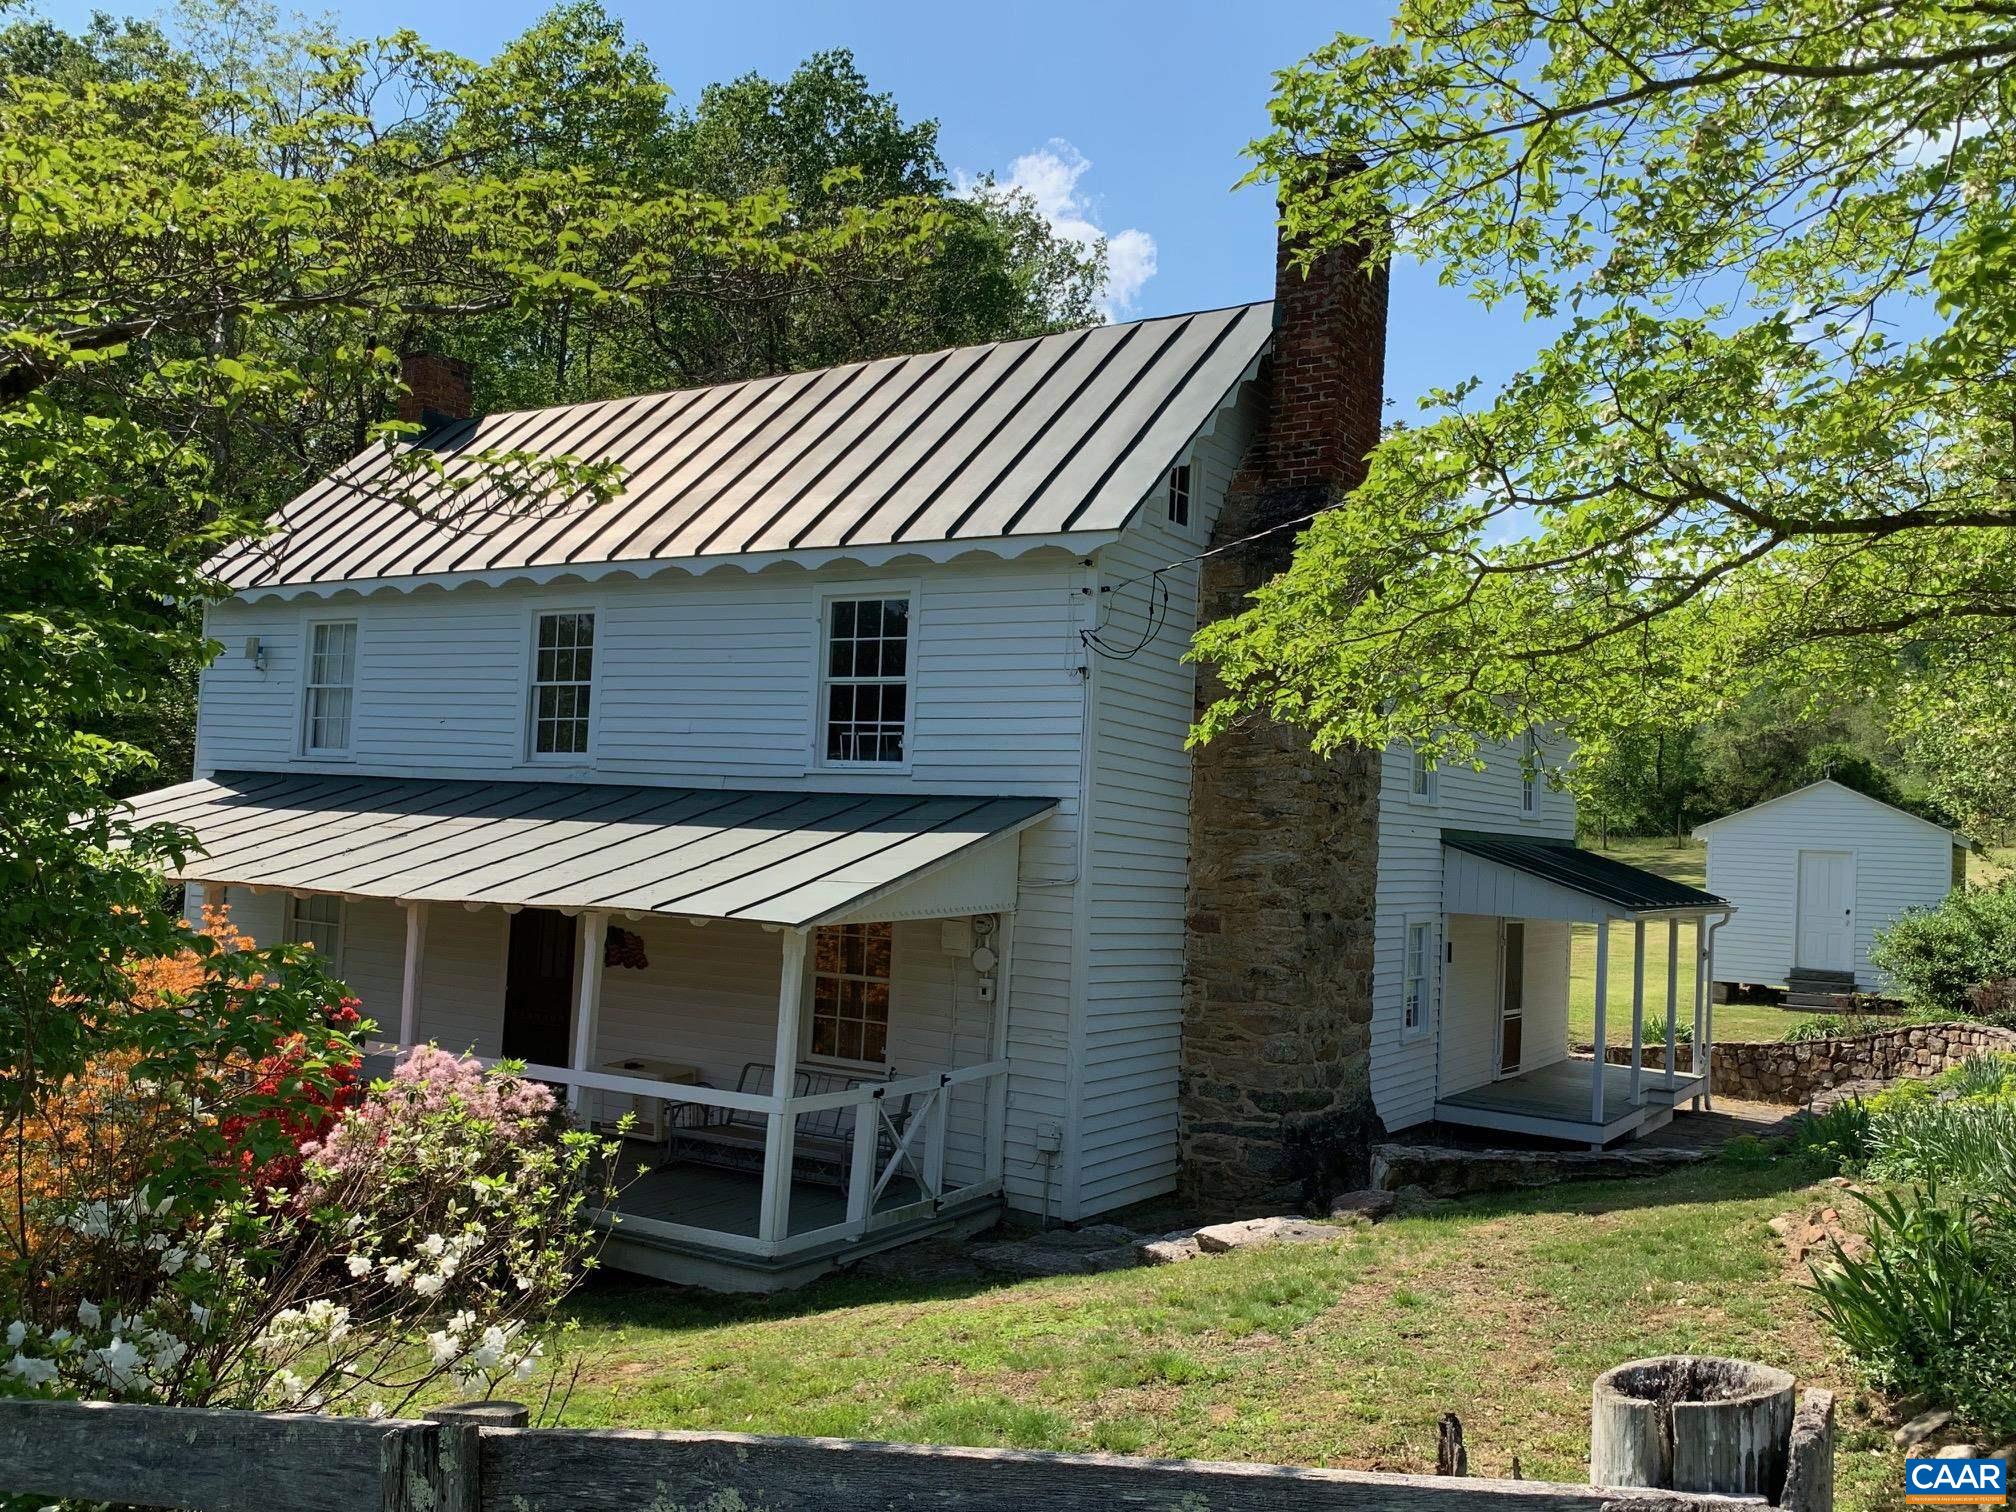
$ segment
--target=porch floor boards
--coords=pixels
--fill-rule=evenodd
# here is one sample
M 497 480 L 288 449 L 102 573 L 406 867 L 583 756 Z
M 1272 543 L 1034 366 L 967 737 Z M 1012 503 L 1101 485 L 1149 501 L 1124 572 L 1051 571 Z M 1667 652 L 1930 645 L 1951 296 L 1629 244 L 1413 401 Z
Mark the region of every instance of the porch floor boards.
M 654 1161 L 646 1152 L 625 1150 L 614 1211 L 639 1218 L 681 1224 L 751 1238 L 758 1234 L 762 1185 L 761 1173 L 723 1169 L 690 1163 Z M 792 1182 L 788 1234 L 796 1235 L 841 1223 L 847 1219 L 847 1194 L 836 1187 L 804 1181 Z M 894 1177 L 874 1207 L 879 1212 L 913 1203 L 923 1195 L 909 1177 Z
M 1603 1143 L 1632 1131 L 1700 1090 L 1697 1077 L 1678 1075 L 1671 1095 L 1665 1089 L 1663 1071 L 1646 1068 L 1641 1074 L 1642 1103 L 1632 1103 L 1630 1067 L 1606 1064 L 1603 1068 L 1604 1118 L 1600 1127 L 1591 1117 L 1592 1060 L 1571 1058 L 1436 1099 L 1436 1117 L 1441 1120 L 1569 1139 Z

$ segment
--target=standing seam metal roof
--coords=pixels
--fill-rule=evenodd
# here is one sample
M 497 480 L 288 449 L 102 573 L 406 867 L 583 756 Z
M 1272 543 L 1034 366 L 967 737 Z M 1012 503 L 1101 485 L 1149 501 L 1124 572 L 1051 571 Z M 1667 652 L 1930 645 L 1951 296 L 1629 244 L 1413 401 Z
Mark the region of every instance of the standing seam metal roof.
M 621 464 L 621 494 L 599 506 L 578 496 L 541 509 L 510 508 L 485 484 L 452 499 L 448 490 L 394 482 L 383 448 L 368 450 L 277 512 L 273 536 L 227 548 L 209 569 L 238 589 L 509 569 L 1119 530 L 1268 344 L 1273 305 L 1261 303 L 653 395 L 502 414 L 445 424 L 419 441 L 440 456 L 448 480 L 472 476 L 480 452 L 520 450 Z
M 129 799 L 139 822 L 175 824 L 195 832 L 203 852 L 173 875 L 187 880 L 399 899 L 660 913 L 805 926 L 835 916 L 970 849 L 1036 822 L 1056 807 L 1053 799 L 894 794 L 843 794 L 540 782 L 514 783 L 228 772 Z
M 1481 831 L 1443 829 L 1441 837 L 1443 845 L 1518 870 L 1634 912 L 1727 908 L 1726 900 L 1696 888 L 1561 841 Z

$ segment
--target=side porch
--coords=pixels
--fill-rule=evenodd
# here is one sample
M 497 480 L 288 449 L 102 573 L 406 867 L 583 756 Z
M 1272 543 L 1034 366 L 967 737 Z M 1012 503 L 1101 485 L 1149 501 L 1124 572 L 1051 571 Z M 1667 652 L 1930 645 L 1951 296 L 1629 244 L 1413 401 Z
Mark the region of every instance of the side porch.
M 624 1137 L 622 1193 L 605 1213 L 607 1265 L 717 1289 L 766 1290 L 792 1285 L 863 1254 L 929 1234 L 991 1226 L 1002 1202 L 1019 831 L 1048 811 L 1042 801 L 706 795 L 717 823 L 564 821 L 545 806 L 581 796 L 548 784 L 530 833 L 521 814 L 479 825 L 428 824 L 409 806 L 373 823 L 266 792 L 190 822 L 210 850 L 184 874 L 204 903 L 224 903 L 252 937 L 306 939 L 326 954 L 378 1024 L 373 1070 L 417 1044 L 516 1062 L 561 1093 L 576 1122 Z M 259 861 L 233 855 L 227 823 L 258 813 Z M 660 789 L 641 799 L 651 811 L 696 794 Z
M 1445 1123 L 1597 1147 L 1660 1130 L 1683 1108 L 1712 1107 L 1707 1051 L 1713 1040 L 1712 1005 L 1704 984 L 1711 979 L 1714 927 L 1732 910 L 1718 897 L 1560 841 L 1480 832 L 1444 830 L 1443 974 L 1437 1019 L 1435 1120 Z M 1594 926 L 1594 1056 L 1575 1054 L 1567 1034 L 1572 930 L 1577 924 Z M 1631 1050 L 1627 1065 L 1604 1060 L 1613 982 L 1609 927 L 1620 920 L 1632 924 L 1629 962 Z M 1663 1067 L 1645 1066 L 1648 1003 L 1663 1010 Z M 1690 1012 L 1700 1074 L 1674 1070 L 1683 1012 Z M 1664 981 L 1647 982 L 1647 929 L 1665 932 Z M 1681 1005 L 1678 966 L 1683 948 L 1692 948 L 1699 962 L 1688 1005 Z

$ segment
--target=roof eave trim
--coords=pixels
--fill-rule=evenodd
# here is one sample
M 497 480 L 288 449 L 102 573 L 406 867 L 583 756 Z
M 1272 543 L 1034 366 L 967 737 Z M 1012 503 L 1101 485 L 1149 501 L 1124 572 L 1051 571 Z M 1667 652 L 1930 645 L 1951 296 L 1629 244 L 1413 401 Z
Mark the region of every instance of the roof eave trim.
M 970 558 L 1013 560 L 1047 549 L 1087 555 L 1119 539 L 1120 530 L 1089 530 L 1040 535 L 899 542 L 829 548 L 600 562 L 564 563 L 387 578 L 335 579 L 234 588 L 231 598 L 248 603 L 335 597 L 342 594 L 410 593 L 427 588 L 538 586 L 560 583 L 590 583 L 620 578 L 642 581 L 675 572 L 697 577 L 724 570 L 755 574 L 782 567 L 813 570 L 844 563 L 873 568 L 912 560 L 943 564 Z

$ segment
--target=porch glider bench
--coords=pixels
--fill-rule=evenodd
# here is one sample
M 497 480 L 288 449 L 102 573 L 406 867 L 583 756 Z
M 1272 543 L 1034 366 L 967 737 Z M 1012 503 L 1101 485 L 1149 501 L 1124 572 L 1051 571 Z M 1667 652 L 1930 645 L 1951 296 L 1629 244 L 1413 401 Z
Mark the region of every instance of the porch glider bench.
M 687 1104 L 679 1106 L 669 1126 L 665 1159 L 728 1169 L 760 1172 L 764 1166 L 769 1116 L 762 1112 Z M 843 1188 L 847 1187 L 856 1132 L 856 1109 L 850 1105 L 802 1114 L 797 1120 L 792 1179 Z M 876 1078 L 852 1078 L 836 1073 L 800 1069 L 795 1072 L 793 1096 L 804 1097 L 878 1086 Z M 891 1126 L 900 1134 L 910 1117 L 911 1096 L 905 1094 L 886 1110 L 887 1122 L 878 1121 L 878 1162 L 894 1153 Z M 776 1069 L 769 1063 L 754 1062 L 743 1065 L 735 1091 L 767 1097 L 773 1091 Z

